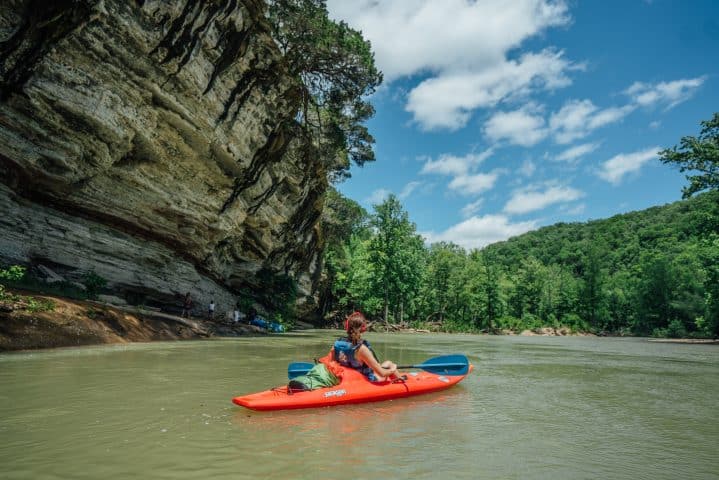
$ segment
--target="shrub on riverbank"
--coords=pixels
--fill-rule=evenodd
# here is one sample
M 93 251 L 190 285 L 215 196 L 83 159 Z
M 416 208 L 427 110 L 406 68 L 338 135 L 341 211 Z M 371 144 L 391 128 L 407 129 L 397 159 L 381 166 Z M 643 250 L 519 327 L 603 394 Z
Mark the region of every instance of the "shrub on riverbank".
M 54 302 L 50 300 L 12 293 L 7 291 L 4 285 L 0 283 L 0 309 L 4 311 L 23 310 L 33 313 L 50 311 L 54 310 L 55 306 Z M 5 269 L 0 269 L 0 280 L 14 282 L 20 281 L 25 275 L 26 269 L 21 266 L 15 265 Z

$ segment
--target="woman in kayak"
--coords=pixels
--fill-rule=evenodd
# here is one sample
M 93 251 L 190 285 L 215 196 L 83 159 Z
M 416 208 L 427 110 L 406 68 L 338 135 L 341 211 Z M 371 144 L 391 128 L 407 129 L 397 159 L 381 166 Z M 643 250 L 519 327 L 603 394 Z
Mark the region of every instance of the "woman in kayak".
M 397 377 L 397 368 L 396 364 L 388 360 L 380 364 L 367 341 L 362 339 L 362 334 L 366 329 L 366 319 L 361 312 L 355 311 L 345 319 L 345 327 L 347 331 L 347 337 L 338 339 L 330 352 L 330 357 L 344 367 L 349 367 L 360 371 L 371 381 L 381 382 L 391 377 Z

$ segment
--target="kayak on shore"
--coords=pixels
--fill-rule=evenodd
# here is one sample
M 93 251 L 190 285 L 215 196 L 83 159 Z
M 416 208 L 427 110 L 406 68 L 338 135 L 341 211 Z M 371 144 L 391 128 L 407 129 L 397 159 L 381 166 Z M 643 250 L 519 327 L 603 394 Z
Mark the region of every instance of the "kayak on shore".
M 250 409 L 262 411 L 313 408 L 389 400 L 434 392 L 446 389 L 460 382 L 474 369 L 464 355 L 448 355 L 433 358 L 420 365 L 400 366 L 401 369 L 417 368 L 421 371 L 402 374 L 400 378 L 381 382 L 371 382 L 359 371 L 349 368 L 342 368 L 339 384 L 308 391 L 296 391 L 284 385 L 264 391 L 232 398 L 234 404 Z M 296 363 L 289 366 L 288 371 L 290 378 L 306 372 L 313 364 Z
M 276 333 L 280 333 L 284 332 L 284 327 L 280 324 L 275 322 L 271 322 L 267 321 L 260 316 L 254 318 L 249 322 L 250 324 L 267 330 Z

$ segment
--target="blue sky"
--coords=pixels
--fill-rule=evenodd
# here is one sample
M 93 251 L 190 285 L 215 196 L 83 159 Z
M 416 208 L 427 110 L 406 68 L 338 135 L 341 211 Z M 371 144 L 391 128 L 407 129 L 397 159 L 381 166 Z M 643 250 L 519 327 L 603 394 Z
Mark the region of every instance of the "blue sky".
M 377 161 L 351 170 L 352 178 L 337 185 L 340 191 L 369 210 L 391 192 L 398 196 L 418 230 L 429 241 L 451 241 L 471 250 L 550 224 L 598 219 L 679 200 L 685 176 L 658 161 L 657 150 L 677 144 L 682 136 L 699 134 L 700 123 L 719 111 L 719 0 L 620 0 L 590 1 L 534 0 L 328 0 L 330 15 L 353 26 L 372 42 L 377 64 L 385 75 L 385 82 L 371 99 L 378 113 L 367 125 L 375 138 Z

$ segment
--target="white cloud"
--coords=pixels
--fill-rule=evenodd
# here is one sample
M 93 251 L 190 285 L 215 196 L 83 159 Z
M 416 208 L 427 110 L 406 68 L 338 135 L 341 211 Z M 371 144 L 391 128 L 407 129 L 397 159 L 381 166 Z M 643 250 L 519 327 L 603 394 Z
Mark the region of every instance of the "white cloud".
M 603 126 L 619 121 L 635 109 L 634 105 L 627 105 L 620 107 L 611 107 L 604 109 L 600 109 L 589 100 L 573 100 L 568 102 L 557 112 L 553 113 L 549 121 L 549 126 L 553 133 L 556 143 L 565 144 L 586 136 L 592 131 Z
M 484 134 L 491 140 L 495 142 L 502 140 L 506 140 L 512 144 L 529 147 L 534 145 L 546 137 L 547 133 L 544 118 L 539 114 L 535 113 L 539 109 L 535 106 L 530 104 L 518 110 L 510 112 L 497 112 L 487 121 L 484 127 Z
M 483 203 L 483 199 L 479 199 L 464 206 L 461 211 L 463 217 L 465 218 L 474 216 L 479 210 Z
M 572 100 L 568 102 L 558 111 L 552 114 L 549 120 L 549 127 L 557 143 L 566 144 L 578 139 L 585 137 L 598 128 L 620 121 L 639 107 L 650 107 L 663 104 L 669 109 L 691 97 L 694 93 L 706 80 L 706 76 L 651 84 L 636 82 L 623 92 L 631 98 L 631 102 L 623 106 L 600 109 L 590 100 Z
M 364 37 L 371 41 L 377 64 L 388 81 L 426 71 L 437 72 L 450 71 L 462 68 L 481 69 L 504 58 L 506 52 L 517 47 L 525 40 L 550 27 L 566 24 L 569 20 L 568 8 L 564 0 L 517 0 L 510 2 L 502 0 L 486 0 L 479 2 L 464 0 L 412 0 L 392 1 L 360 0 L 328 0 L 327 5 L 332 18 L 344 20 L 354 28 L 361 30 Z
M 499 175 L 498 171 L 490 173 L 482 173 L 471 175 L 464 175 L 456 176 L 449 184 L 449 188 L 463 195 L 474 195 L 492 189 Z
M 584 144 L 580 144 L 565 150 L 556 156 L 556 160 L 566 162 L 572 163 L 578 159 L 594 151 L 599 147 L 599 143 L 586 143 Z
M 373 191 L 369 197 L 365 199 L 363 203 L 371 205 L 375 205 L 380 204 L 392 193 L 391 191 L 383 188 L 381 188 Z
M 529 159 L 524 161 L 522 165 L 519 169 L 518 172 L 522 175 L 526 177 L 530 177 L 535 173 L 536 169 L 536 165 Z
M 536 54 L 526 54 L 518 60 L 503 60 L 495 65 L 476 71 L 463 70 L 450 72 L 424 80 L 409 93 L 406 110 L 413 114 L 414 118 L 424 130 L 448 129 L 455 130 L 465 126 L 473 111 L 479 108 L 493 107 L 501 101 L 509 98 L 527 95 L 532 91 L 542 88 L 549 89 L 562 87 L 572 83 L 564 72 L 574 67 L 566 60 L 562 58 L 562 52 L 545 50 Z
M 488 190 L 492 188 L 503 171 L 498 169 L 490 173 L 472 173 L 484 160 L 493 154 L 493 149 L 490 148 L 478 154 L 473 153 L 462 156 L 458 156 L 447 154 L 442 154 L 435 160 L 430 159 L 426 160 L 420 172 L 422 174 L 436 174 L 447 175 L 453 177 L 449 184 L 449 188 L 463 195 L 474 195 Z
M 416 189 L 422 186 L 423 182 L 417 181 L 411 181 L 404 186 L 402 190 L 398 195 L 398 199 L 405 199 L 411 195 Z
M 614 185 L 618 185 L 625 175 L 638 171 L 645 163 L 658 157 L 658 152 L 662 149 L 659 147 L 653 147 L 643 150 L 627 154 L 619 154 L 615 156 L 603 163 L 598 174 L 599 177 Z
M 383 71 L 387 83 L 402 77 L 421 75 L 428 77 L 409 92 L 406 110 L 412 113 L 416 122 L 425 130 L 442 129 L 454 130 L 465 126 L 475 109 L 495 106 L 500 101 L 537 90 L 561 88 L 572 82 L 565 73 L 573 69 L 584 68 L 563 58 L 562 52 L 551 49 L 525 53 L 514 59 L 508 59 L 508 52 L 515 50 L 526 40 L 541 33 L 549 28 L 567 24 L 570 20 L 566 0 L 485 0 L 481 2 L 465 0 L 447 0 L 440 2 L 429 0 L 378 1 L 374 0 L 328 0 L 328 8 L 333 18 L 345 20 L 371 41 L 377 65 Z
M 584 196 L 583 192 L 569 187 L 556 186 L 552 186 L 543 191 L 539 191 L 532 187 L 515 192 L 504 207 L 503 211 L 510 214 L 522 214 L 543 209 L 552 204 L 570 202 L 578 199 Z
M 423 234 L 428 243 L 442 241 L 455 243 L 467 249 L 475 249 L 522 234 L 537 228 L 536 221 L 530 221 L 511 223 L 505 215 L 486 215 L 480 217 L 474 216 L 438 234 L 431 232 Z
M 493 149 L 490 148 L 478 154 L 471 153 L 461 157 L 449 154 L 442 154 L 435 160 L 430 159 L 426 161 L 420 173 L 425 174 L 463 175 L 481 163 L 493 153 Z
M 661 82 L 654 84 L 636 82 L 627 89 L 624 93 L 631 97 L 633 102 L 644 107 L 651 107 L 660 104 L 664 104 L 669 109 L 690 98 L 694 93 L 706 80 L 706 76 L 689 79 L 683 79 L 666 82 Z

